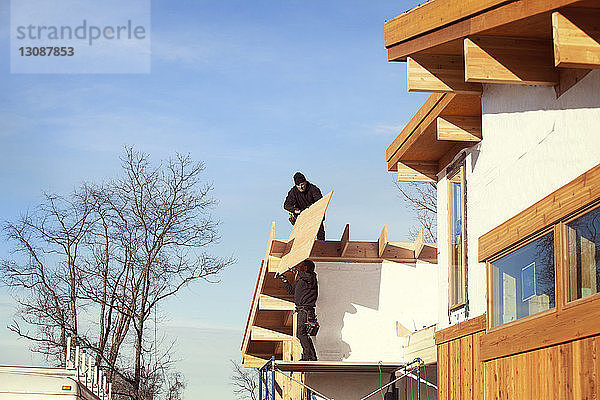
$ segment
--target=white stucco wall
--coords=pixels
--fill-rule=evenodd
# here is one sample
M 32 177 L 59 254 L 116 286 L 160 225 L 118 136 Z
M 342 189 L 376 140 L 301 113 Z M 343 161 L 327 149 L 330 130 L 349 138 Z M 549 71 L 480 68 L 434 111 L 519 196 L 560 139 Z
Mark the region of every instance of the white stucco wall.
M 371 362 L 381 361 L 402 362 L 402 345 L 404 341 L 396 335 L 396 320 L 412 331 L 437 323 L 437 265 L 425 263 L 407 264 L 385 262 L 381 264 L 347 263 L 316 263 L 316 269 L 319 285 L 319 295 L 316 310 L 321 327 L 314 341 L 319 360 L 336 361 Z
M 593 71 L 557 100 L 553 87 L 506 85 L 485 85 L 482 97 L 483 114 L 482 118 L 483 140 L 466 152 L 468 265 L 469 318 L 485 313 L 485 298 L 486 288 L 485 265 L 477 262 L 478 238 L 482 235 L 593 167 L 600 163 L 600 71 Z M 446 244 L 448 239 L 447 212 L 447 179 L 440 173 L 438 187 L 438 198 L 439 288 L 440 292 L 438 314 L 441 328 L 460 321 L 464 315 L 448 316 L 448 250 Z

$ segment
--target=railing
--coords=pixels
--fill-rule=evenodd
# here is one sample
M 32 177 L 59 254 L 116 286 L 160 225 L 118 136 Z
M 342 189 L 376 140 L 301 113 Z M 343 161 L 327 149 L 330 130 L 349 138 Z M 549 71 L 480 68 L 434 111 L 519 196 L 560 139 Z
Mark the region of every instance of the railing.
M 75 370 L 77 381 L 102 400 L 112 400 L 112 382 L 108 382 L 105 374 L 95 362 L 91 352 L 88 354 L 77 345 L 73 356 L 72 351 L 72 338 L 68 336 L 66 351 L 65 368 L 69 370 Z

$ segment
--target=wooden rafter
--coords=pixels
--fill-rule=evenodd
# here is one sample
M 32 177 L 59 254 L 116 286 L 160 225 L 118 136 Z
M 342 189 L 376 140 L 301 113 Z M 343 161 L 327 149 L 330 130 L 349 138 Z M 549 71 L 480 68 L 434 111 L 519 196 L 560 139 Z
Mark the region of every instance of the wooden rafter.
M 482 125 L 481 116 L 441 116 L 436 119 L 437 135 L 437 139 L 441 140 L 471 142 L 479 142 L 482 138 Z
M 464 1 L 458 2 L 454 0 L 437 0 L 431 3 L 430 7 L 435 7 L 435 11 L 422 14 L 426 9 L 422 7 L 402 15 L 387 22 L 383 28 L 386 33 L 385 44 L 388 49 L 388 60 L 393 61 L 405 61 L 408 56 L 472 35 L 478 35 L 514 22 L 545 14 L 549 15 L 553 11 L 562 7 L 571 6 L 582 2 L 578 0 L 515 0 L 511 1 L 489 0 L 497 6 L 485 7 L 485 0 L 473 0 L 465 2 L 475 6 L 470 8 Z M 420 26 L 415 29 L 408 30 L 412 24 Z M 403 33 L 402 26 L 408 27 Z M 430 29 L 424 30 L 428 25 Z M 478 12 L 472 11 L 479 8 Z M 411 21 L 410 25 L 405 21 Z
M 482 92 L 482 85 L 478 83 L 469 83 L 465 82 L 465 78 L 464 59 L 462 54 L 453 55 L 439 54 L 417 54 L 408 58 L 407 67 L 407 87 L 409 92 L 451 92 L 459 94 L 473 94 L 480 95 Z
M 600 9 L 576 9 L 570 8 L 552 13 L 552 22 L 554 49 L 554 66 L 564 68 L 578 68 L 595 69 L 600 68 Z
M 404 162 L 399 162 L 397 168 L 399 182 L 430 182 L 432 183 L 437 182 L 438 165 L 438 161 L 406 161 Z
M 531 85 L 542 85 L 553 86 L 559 83 L 558 71 L 554 68 L 551 42 L 546 40 L 523 38 L 516 38 L 485 36 L 473 36 L 464 39 L 465 82 L 494 83 L 505 83 Z
M 453 93 L 433 93 L 417 113 L 388 148 L 386 152 L 389 171 L 398 171 L 399 181 L 429 182 L 437 180 L 437 174 L 445 165 L 441 165 L 445 157 L 453 157 L 461 150 L 472 145 L 481 139 L 481 101 L 479 95 L 461 95 Z
M 293 298 L 285 289 L 280 280 L 275 278 L 275 272 L 282 272 L 280 266 L 289 241 L 274 238 L 274 225 L 272 227 L 267 245 L 267 252 L 261 265 L 242 343 L 242 353 L 245 367 L 252 368 L 274 355 L 278 359 L 288 359 L 299 352 L 299 344 L 295 343 L 293 332 L 295 322 Z M 415 257 L 414 243 L 387 242 L 387 225 L 383 230 L 378 240 L 373 242 L 351 241 L 349 235 L 350 226 L 346 225 L 340 241 L 323 241 L 315 240 L 309 258 L 316 262 L 355 262 L 376 263 L 386 260 L 409 263 L 424 262 L 437 262 L 437 252 L 436 245 L 423 243 L 422 252 Z M 288 274 L 288 278 L 293 283 L 293 277 Z

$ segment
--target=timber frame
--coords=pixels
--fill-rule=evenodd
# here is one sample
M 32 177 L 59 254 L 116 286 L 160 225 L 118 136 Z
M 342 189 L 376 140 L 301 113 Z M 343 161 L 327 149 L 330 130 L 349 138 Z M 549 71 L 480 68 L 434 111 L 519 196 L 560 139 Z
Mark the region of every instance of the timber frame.
M 482 140 L 481 103 L 482 84 L 546 85 L 555 87 L 557 97 L 576 84 L 593 69 L 600 69 L 600 3 L 594 0 L 467 0 L 459 2 L 452 0 L 432 0 L 386 22 L 384 27 L 385 46 L 388 50 L 388 61 L 407 62 L 407 86 L 409 91 L 433 93 L 386 150 L 387 170 L 397 172 L 399 182 L 437 182 L 438 173 L 463 149 L 470 147 Z
M 294 335 L 294 310 L 293 297 L 286 292 L 280 280 L 275 278 L 275 273 L 282 272 L 287 268 L 281 268 L 282 259 L 289 251 L 288 240 L 274 239 L 274 223 L 273 222 L 268 242 L 265 257 L 261 262 L 257 281 L 252 299 L 241 348 L 245 367 L 250 368 L 262 367 L 273 355 L 277 360 L 290 361 L 298 361 L 301 354 L 301 347 Z M 351 241 L 349 235 L 349 225 L 346 225 L 340 241 L 315 241 L 309 256 L 310 260 L 317 262 L 380 263 L 384 261 L 412 263 L 422 262 L 429 263 L 437 263 L 437 249 L 435 244 L 424 243 L 422 230 L 414 242 L 387 242 L 387 227 L 384 227 L 377 241 Z
M 600 69 L 600 26 L 598 22 L 600 15 L 600 5 L 595 0 L 471 0 L 459 2 L 451 0 L 437 0 L 428 2 L 386 22 L 384 28 L 385 46 L 388 50 L 388 61 L 408 61 L 408 91 L 448 92 L 477 94 L 481 92 L 481 83 L 503 83 L 544 85 L 557 86 L 557 96 L 582 77 L 582 70 Z

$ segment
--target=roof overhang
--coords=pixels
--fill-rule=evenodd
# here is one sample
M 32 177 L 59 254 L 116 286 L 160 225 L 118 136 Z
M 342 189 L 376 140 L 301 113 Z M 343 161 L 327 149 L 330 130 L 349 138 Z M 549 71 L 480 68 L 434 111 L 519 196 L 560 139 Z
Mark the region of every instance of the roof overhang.
M 458 2 L 454 0 L 432 0 L 386 22 L 384 27 L 388 61 L 407 61 L 408 90 L 418 92 L 450 92 L 460 94 L 479 94 L 482 90 L 481 83 L 493 83 L 556 86 L 557 97 L 577 82 L 591 69 L 600 68 L 600 3 L 596 0 L 475 0 Z
M 399 181 L 433 182 L 437 181 L 437 174 L 459 151 L 476 143 L 481 139 L 481 103 L 480 96 L 450 93 L 433 93 L 387 149 L 386 156 L 388 171 L 398 171 L 398 177 Z

